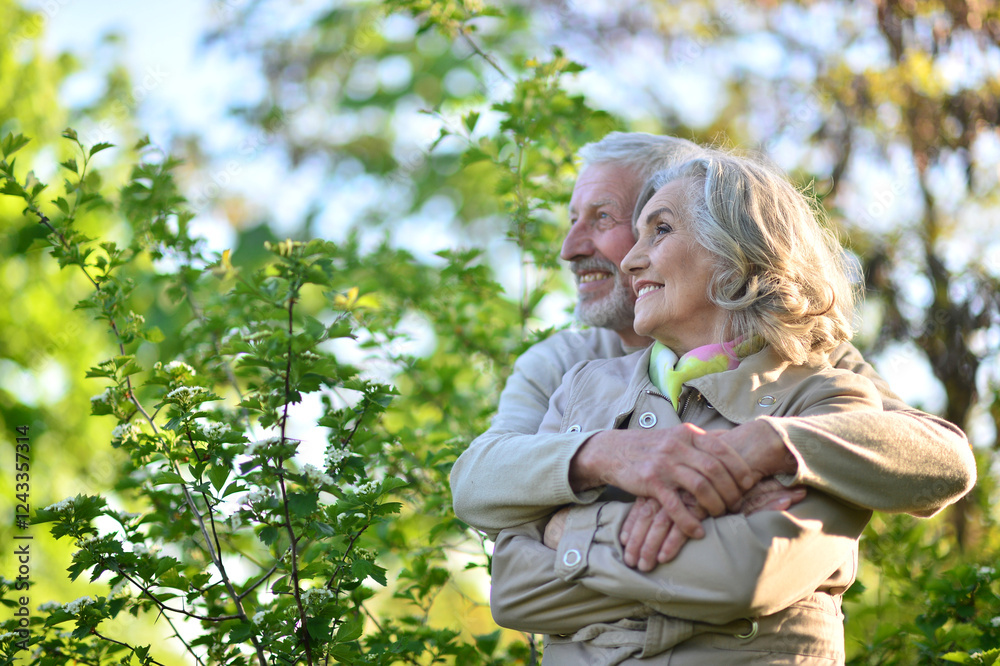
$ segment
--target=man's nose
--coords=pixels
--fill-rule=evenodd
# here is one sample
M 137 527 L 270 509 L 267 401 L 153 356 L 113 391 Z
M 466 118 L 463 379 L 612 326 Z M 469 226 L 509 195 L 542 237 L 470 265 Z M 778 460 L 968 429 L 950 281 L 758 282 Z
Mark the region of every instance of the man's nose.
M 596 249 L 592 237 L 592 230 L 589 225 L 585 223 L 581 220 L 571 226 L 563 242 L 560 254 L 560 258 L 566 261 L 570 261 L 580 258 L 593 256 Z

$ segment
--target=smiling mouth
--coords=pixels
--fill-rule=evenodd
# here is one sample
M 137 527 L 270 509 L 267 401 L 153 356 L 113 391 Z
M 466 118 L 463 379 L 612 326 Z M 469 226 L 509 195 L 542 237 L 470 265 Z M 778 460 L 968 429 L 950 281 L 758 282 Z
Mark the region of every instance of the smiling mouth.
M 611 278 L 612 274 L 608 272 L 589 272 L 576 275 L 578 284 L 583 284 L 606 279 Z
M 656 290 L 662 289 L 664 287 L 661 285 L 644 285 L 637 293 L 637 298 L 640 298 L 646 294 Z

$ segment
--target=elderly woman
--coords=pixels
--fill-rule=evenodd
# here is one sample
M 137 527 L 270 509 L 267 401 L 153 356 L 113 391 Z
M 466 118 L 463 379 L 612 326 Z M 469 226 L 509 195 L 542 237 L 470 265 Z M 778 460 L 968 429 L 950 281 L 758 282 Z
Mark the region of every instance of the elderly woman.
M 714 152 L 654 176 L 640 196 L 632 222 L 638 240 L 621 264 L 637 293 L 635 331 L 656 339 L 654 346 L 626 357 L 582 363 L 569 371 L 553 397 L 540 431 L 670 428 L 683 422 L 708 431 L 727 429 L 761 416 L 806 416 L 882 409 L 879 393 L 867 378 L 829 367 L 826 353 L 850 337 L 854 297 L 835 238 L 819 225 L 806 199 L 774 168 L 754 161 Z M 646 573 L 626 566 L 618 536 L 635 498 L 608 487 L 596 503 L 563 508 L 552 517 L 500 532 L 494 551 L 492 605 L 495 620 L 503 626 L 547 634 L 543 664 L 714 664 L 841 663 L 845 660 L 841 595 L 855 581 L 858 539 L 871 514 L 810 488 L 805 499 L 788 509 L 707 518 L 703 538 L 687 543 L 676 558 Z

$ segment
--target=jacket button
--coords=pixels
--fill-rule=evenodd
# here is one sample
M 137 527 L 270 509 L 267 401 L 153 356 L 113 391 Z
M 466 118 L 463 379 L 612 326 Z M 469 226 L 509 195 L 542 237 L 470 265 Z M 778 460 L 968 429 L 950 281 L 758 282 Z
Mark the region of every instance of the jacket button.
M 568 429 L 567 432 L 571 433 L 580 432 L 581 430 L 581 426 L 577 424 L 573 424 L 575 425 L 571 425 Z
M 758 634 L 759 626 L 757 620 L 752 618 L 743 618 L 750 623 L 750 629 L 746 632 L 742 634 L 736 634 L 735 637 L 739 639 L 746 640 L 750 640 L 754 638 Z
M 563 561 L 566 566 L 573 567 L 579 564 L 582 558 L 580 552 L 576 549 L 569 549 L 564 555 Z
M 639 425 L 643 428 L 651 428 L 656 425 L 657 420 L 656 416 L 651 412 L 646 412 L 641 414 L 639 418 Z
M 775 396 L 765 395 L 757 401 L 759 406 L 768 406 L 773 405 L 776 401 Z

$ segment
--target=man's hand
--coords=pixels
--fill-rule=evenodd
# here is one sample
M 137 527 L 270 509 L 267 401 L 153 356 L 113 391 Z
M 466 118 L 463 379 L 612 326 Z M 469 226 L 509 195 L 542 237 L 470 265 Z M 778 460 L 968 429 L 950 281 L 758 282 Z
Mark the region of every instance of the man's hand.
M 639 497 L 631 509 L 620 532 L 620 540 L 624 548 L 624 560 L 627 565 L 645 572 L 651 571 L 656 565 L 671 561 L 678 554 L 688 538 L 672 521 L 657 500 Z M 803 487 L 787 488 L 775 479 L 769 478 L 758 483 L 746 493 L 737 510 L 747 516 L 760 511 L 783 511 L 805 498 L 807 490 Z M 696 504 L 690 495 L 683 493 L 682 498 L 691 510 L 703 518 L 708 514 Z
M 552 515 L 546 525 L 543 536 L 543 544 L 556 551 L 565 529 L 565 525 L 571 507 L 565 507 Z
M 681 501 L 680 491 L 687 491 L 709 515 L 717 516 L 737 507 L 745 491 L 752 487 L 760 478 L 728 441 L 713 435 L 709 436 L 699 427 L 685 423 L 669 429 L 659 430 L 612 430 L 595 433 L 577 452 L 570 464 L 570 482 L 574 490 L 578 491 L 609 484 L 640 497 L 654 498 L 659 504 L 660 509 L 687 537 L 701 538 L 704 534 L 699 517 Z

